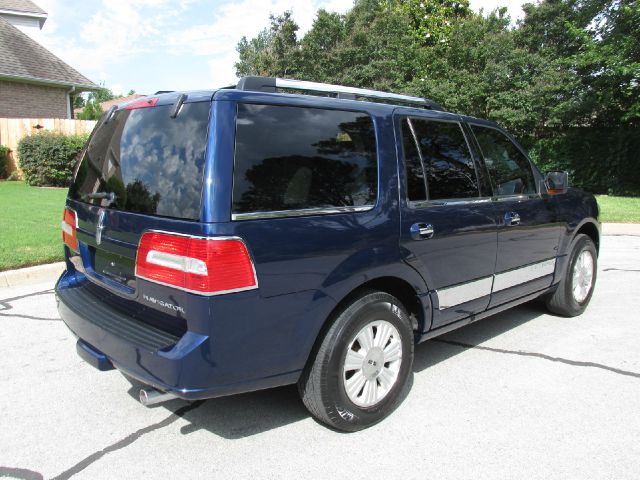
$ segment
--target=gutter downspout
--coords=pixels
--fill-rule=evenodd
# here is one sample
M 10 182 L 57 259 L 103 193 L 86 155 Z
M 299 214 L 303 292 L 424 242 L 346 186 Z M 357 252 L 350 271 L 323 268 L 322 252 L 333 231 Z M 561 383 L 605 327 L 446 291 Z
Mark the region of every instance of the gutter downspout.
M 71 102 L 71 94 L 75 91 L 76 87 L 74 86 L 73 85 L 67 93 L 67 117 L 68 119 L 72 119 L 72 115 L 73 109 Z

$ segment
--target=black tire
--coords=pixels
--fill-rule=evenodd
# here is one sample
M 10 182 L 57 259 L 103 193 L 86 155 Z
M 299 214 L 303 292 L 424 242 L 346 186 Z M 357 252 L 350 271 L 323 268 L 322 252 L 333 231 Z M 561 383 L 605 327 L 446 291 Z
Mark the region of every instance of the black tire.
M 367 291 L 350 302 L 337 316 L 329 328 L 316 351 L 312 356 L 298 384 L 299 391 L 304 404 L 312 415 L 318 420 L 336 429 L 344 431 L 357 431 L 368 427 L 387 417 L 398 405 L 406 394 L 413 361 L 414 343 L 410 319 L 402 303 L 392 295 L 383 292 Z M 389 322 L 397 331 L 402 349 L 402 356 L 395 381 L 381 400 L 368 408 L 361 407 L 352 402 L 346 392 L 343 368 L 348 349 L 357 334 L 364 328 L 379 320 Z M 375 382 L 379 386 L 377 376 Z M 383 362 L 383 366 L 389 365 Z
M 593 242 L 589 236 L 580 233 L 573 241 L 571 250 L 564 274 L 556 290 L 546 298 L 546 306 L 552 313 L 568 317 L 574 317 L 582 314 L 588 305 L 592 296 L 596 282 L 597 272 L 597 251 Z M 585 251 L 589 252 L 593 258 L 592 279 L 590 289 L 583 301 L 577 301 L 573 292 L 574 288 L 573 273 L 580 254 Z

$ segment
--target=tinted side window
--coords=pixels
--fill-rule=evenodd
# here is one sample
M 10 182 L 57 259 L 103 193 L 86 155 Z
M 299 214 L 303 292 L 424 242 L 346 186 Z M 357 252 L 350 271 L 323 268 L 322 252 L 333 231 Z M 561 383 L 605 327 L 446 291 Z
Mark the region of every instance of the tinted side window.
M 472 129 L 479 145 L 492 182 L 495 195 L 502 195 L 527 194 L 536 193 L 536 188 L 531 166 L 528 160 L 509 138 L 496 129 L 472 125 Z
M 239 104 L 237 113 L 236 144 L 233 195 L 233 213 L 291 210 L 313 208 L 362 206 L 375 204 L 377 189 L 377 164 L 375 134 L 372 119 L 366 114 L 353 112 L 282 106 Z
M 427 178 L 428 195 L 430 200 L 475 197 L 479 197 L 479 188 L 474 164 L 460 124 L 453 122 L 444 122 L 413 118 L 409 120 L 413 126 L 421 151 Z
M 196 220 L 200 217 L 200 213 L 206 144 L 211 104 L 207 102 L 185 104 L 176 119 L 171 117 L 172 105 L 130 110 L 118 110 L 108 123 L 101 123 L 92 134 L 85 154 L 77 169 L 69 194 L 70 198 L 96 205 L 104 204 L 102 199 L 89 199 L 86 195 L 99 192 L 115 193 L 115 200 L 108 208 L 126 211 Z
M 416 142 L 410 127 L 408 119 L 404 119 L 402 123 L 402 133 L 404 157 L 405 169 L 407 181 L 407 196 L 409 200 L 414 201 L 427 200 L 426 192 L 424 172 L 421 159 L 417 149 Z

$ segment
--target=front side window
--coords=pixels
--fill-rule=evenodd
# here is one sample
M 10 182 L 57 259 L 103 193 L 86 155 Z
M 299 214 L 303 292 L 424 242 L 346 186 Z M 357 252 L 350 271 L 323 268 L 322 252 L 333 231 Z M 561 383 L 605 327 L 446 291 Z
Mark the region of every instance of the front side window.
M 432 120 L 411 118 L 406 120 L 412 128 L 420 153 L 423 164 L 423 170 L 426 175 L 426 187 L 429 200 L 479 197 L 479 191 L 478 182 L 474 163 L 461 127 L 458 123 Z M 405 139 L 405 166 L 407 170 L 409 196 L 411 200 L 412 191 L 419 192 L 419 185 L 421 170 L 417 168 L 415 160 L 408 153 L 407 143 Z M 405 129 L 403 124 L 403 135 L 406 136 Z
M 479 145 L 492 182 L 495 195 L 513 195 L 532 194 L 536 193 L 535 182 L 531 166 L 527 158 L 505 134 L 493 128 L 472 125 L 472 129 Z
M 365 113 L 297 107 L 247 104 L 238 104 L 236 131 L 236 144 L 233 191 L 233 213 L 268 212 L 320 208 L 369 206 L 375 204 L 377 192 L 377 163 L 375 133 L 372 119 Z

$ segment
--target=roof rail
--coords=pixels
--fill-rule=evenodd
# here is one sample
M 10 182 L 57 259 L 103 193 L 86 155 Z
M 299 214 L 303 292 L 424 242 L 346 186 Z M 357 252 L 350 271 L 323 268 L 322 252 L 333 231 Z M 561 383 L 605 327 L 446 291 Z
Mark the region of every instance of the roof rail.
M 374 101 L 377 100 L 384 100 L 435 110 L 444 110 L 439 104 L 429 99 L 387 92 L 344 86 L 298 80 L 269 77 L 251 76 L 241 77 L 236 86 L 236 89 L 246 91 L 276 92 L 278 89 L 317 92 L 335 93 L 337 98 L 354 100 L 363 99 Z

